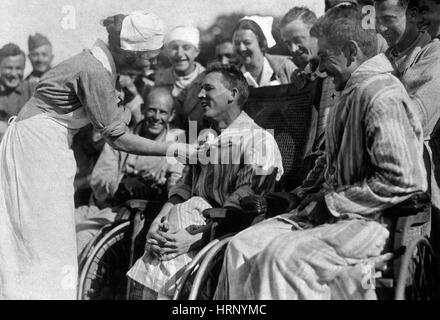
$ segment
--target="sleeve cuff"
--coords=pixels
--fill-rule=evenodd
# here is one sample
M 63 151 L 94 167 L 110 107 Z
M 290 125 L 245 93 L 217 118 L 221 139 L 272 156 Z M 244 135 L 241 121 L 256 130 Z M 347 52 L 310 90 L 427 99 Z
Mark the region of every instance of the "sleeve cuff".
M 337 218 L 341 216 L 341 213 L 338 212 L 335 205 L 335 196 L 334 191 L 330 192 L 325 195 L 325 202 L 327 207 L 329 211 L 333 216 Z
M 116 138 L 124 134 L 128 129 L 128 125 L 130 121 L 131 117 L 131 113 L 127 108 L 124 112 L 123 118 L 120 120 L 114 122 L 104 127 L 99 130 L 104 137 L 109 137 Z

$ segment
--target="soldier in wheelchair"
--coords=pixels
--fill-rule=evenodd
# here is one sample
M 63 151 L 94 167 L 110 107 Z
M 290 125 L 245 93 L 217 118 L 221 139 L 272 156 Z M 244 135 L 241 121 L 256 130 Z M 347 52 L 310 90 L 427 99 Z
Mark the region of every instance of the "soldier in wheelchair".
M 210 241 L 210 219 L 219 216 L 224 216 L 228 213 L 240 211 L 240 199 L 253 194 L 262 195 L 273 190 L 276 180 L 280 180 L 283 170 L 280 152 L 273 136 L 257 125 L 242 109 L 248 97 L 249 88 L 245 78 L 236 67 L 213 64 L 208 68 L 199 94 L 205 117 L 212 120 L 213 128 L 201 133 L 199 137 L 200 149 L 198 163 L 191 165 L 181 181 L 170 192 L 170 198 L 152 224 L 149 230 L 144 254 L 128 272 L 128 276 L 144 286 L 143 299 L 168 299 L 172 297 L 185 267 L 202 247 Z
M 330 113 L 326 131 L 325 181 L 320 190 L 301 199 L 291 194 L 287 200 L 292 211 L 256 225 L 233 237 L 227 248 L 216 294 L 216 299 L 308 299 L 375 298 L 375 292 L 362 275 L 366 271 L 384 264 L 391 256 L 382 254 L 390 233 L 384 224 L 385 211 L 427 190 L 426 172 L 423 160 L 423 135 L 420 122 L 415 113 L 413 104 L 402 84 L 390 73 L 394 70 L 383 54 L 376 57 L 375 32 L 361 27 L 362 16 L 355 8 L 340 8 L 331 9 L 311 30 L 318 39 L 320 62 L 320 71 L 324 71 L 334 79 L 336 89 L 341 92 L 340 99 Z M 280 199 L 275 197 L 272 202 L 279 205 Z
M 126 202 L 131 199 L 141 199 L 164 203 L 167 198 L 168 190 L 180 179 L 184 166 L 174 159 L 166 159 L 162 157 L 132 155 L 115 150 L 106 144 L 92 173 L 91 184 L 93 191 L 93 205 L 76 209 L 76 219 L 78 255 L 81 256 L 88 244 L 104 225 L 110 224 L 121 218 L 126 213 L 123 209 Z M 175 141 L 183 139 L 184 132 L 179 129 L 173 129 L 168 126 L 174 116 L 173 99 L 169 88 L 163 87 L 158 87 L 151 90 L 144 98 L 145 104 L 143 108 L 144 119 L 134 126 L 133 132 L 141 136 L 158 141 Z

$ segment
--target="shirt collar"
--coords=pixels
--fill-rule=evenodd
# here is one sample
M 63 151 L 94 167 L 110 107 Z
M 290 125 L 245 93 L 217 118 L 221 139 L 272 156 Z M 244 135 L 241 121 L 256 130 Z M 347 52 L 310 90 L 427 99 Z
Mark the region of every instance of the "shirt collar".
M 233 129 L 244 129 L 243 124 L 246 124 L 245 128 L 246 127 L 248 127 L 250 122 L 252 122 L 253 124 L 254 120 L 253 119 L 249 117 L 245 111 L 241 111 L 241 112 L 236 119 L 234 119 L 232 123 L 226 128 L 222 131 Z
M 241 70 L 247 81 L 249 85 L 255 87 L 255 88 L 280 84 L 278 80 L 274 79 L 274 71 L 266 57 L 264 57 L 262 74 L 260 83 L 257 83 L 256 79 L 247 71 L 244 65 L 241 66 Z
M 368 78 L 374 75 L 380 74 L 391 73 L 395 71 L 392 64 L 386 56 L 385 53 L 381 53 L 367 60 L 360 65 L 351 75 L 344 89 L 341 94 L 346 94 L 359 85 L 359 83 Z
M 110 74 L 112 77 L 116 78 L 117 74 L 116 64 L 115 63 L 113 57 L 104 41 L 100 39 L 98 39 L 91 50 L 92 55 L 99 61 Z
M 16 92 L 17 94 L 21 94 L 23 90 L 23 82 L 22 82 L 16 87 L 12 89 L 7 88 L 4 84 L 0 82 L 0 92 L 3 93 L 9 93 Z

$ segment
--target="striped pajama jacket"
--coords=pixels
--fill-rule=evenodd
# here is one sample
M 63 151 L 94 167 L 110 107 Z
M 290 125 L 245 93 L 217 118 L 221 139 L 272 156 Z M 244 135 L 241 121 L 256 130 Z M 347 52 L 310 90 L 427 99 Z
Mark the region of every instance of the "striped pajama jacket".
M 420 122 L 415 113 L 412 102 L 402 84 L 392 74 L 394 68 L 383 53 L 366 61 L 353 73 L 334 108 L 330 112 L 326 134 L 326 168 L 323 186 L 326 206 L 336 219 L 335 223 L 316 226 L 307 221 L 298 223 L 297 211 L 273 218 L 247 229 L 234 237 L 227 248 L 216 294 L 216 299 L 302 299 L 375 298 L 375 292 L 363 282 L 362 270 L 371 264 L 371 259 L 380 255 L 389 234 L 385 227 L 375 221 L 384 210 L 405 200 L 415 193 L 427 190 L 426 174 L 423 161 L 423 136 Z
M 174 228 L 181 229 L 191 227 L 201 227 L 206 224 L 205 219 L 202 214 L 205 209 L 213 207 L 218 208 L 240 208 L 240 199 L 253 194 L 263 195 L 273 190 L 276 180 L 280 179 L 283 173 L 281 154 L 274 138 L 269 132 L 262 129 L 243 111 L 229 127 L 222 131 L 220 135 L 205 143 L 204 152 L 200 153 L 199 163 L 190 166 L 180 181 L 170 191 L 169 196 L 178 195 L 186 201 L 176 205 L 171 209 L 168 220 Z M 175 290 L 185 266 L 192 260 L 197 253 L 196 249 L 168 261 L 161 262 L 146 251 L 143 257 L 139 259 L 128 273 L 128 276 L 161 296 L 172 296 Z

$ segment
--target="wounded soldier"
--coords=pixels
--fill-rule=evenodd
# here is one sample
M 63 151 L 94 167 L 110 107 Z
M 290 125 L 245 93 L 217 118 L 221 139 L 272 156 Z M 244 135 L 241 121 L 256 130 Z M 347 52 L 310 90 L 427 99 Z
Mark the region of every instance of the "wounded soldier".
M 168 190 L 182 177 L 183 165 L 176 160 L 163 157 L 151 156 L 139 156 L 115 150 L 110 145 L 106 144 L 92 172 L 91 183 L 93 191 L 93 201 L 95 205 L 79 207 L 75 211 L 77 239 L 77 250 L 79 256 L 98 231 L 106 224 L 114 222 L 120 207 L 129 199 L 141 199 L 166 202 Z M 174 104 L 170 89 L 163 87 L 155 87 L 144 97 L 145 103 L 145 108 L 143 112 L 145 119 L 139 122 L 133 129 L 133 133 L 156 141 L 184 141 L 184 131 L 179 129 L 170 129 L 169 125 L 173 118 L 175 113 L 173 106 Z
M 326 133 L 326 163 L 325 180 L 319 192 L 308 195 L 296 209 L 253 226 L 235 236 L 227 247 L 218 286 L 215 295 L 216 299 L 376 299 L 375 291 L 363 281 L 366 268 L 374 275 L 374 266 L 385 262 L 391 256 L 387 254 L 381 255 L 390 232 L 380 222 L 383 211 L 402 202 L 416 193 L 427 191 L 426 172 L 423 161 L 423 136 L 420 122 L 415 113 L 412 102 L 402 84 L 392 75 L 393 67 L 384 54 L 376 55 L 376 34 L 374 30 L 364 29 L 361 24 L 362 16 L 356 9 L 340 7 L 329 10 L 313 27 L 310 33 L 318 38 L 320 63 L 319 69 L 333 78 L 336 90 L 340 91 L 340 97 L 330 112 Z
M 199 95 L 205 116 L 214 122 L 215 130 L 207 130 L 199 136 L 199 163 L 189 165 L 189 169 L 178 184 L 170 192 L 170 198 L 152 224 L 147 235 L 147 242 L 144 255 L 139 259 L 128 273 L 128 276 L 144 286 L 144 299 L 164 299 L 172 297 L 184 268 L 210 239 L 208 218 L 227 210 L 241 210 L 240 199 L 252 195 L 264 195 L 273 190 L 276 180 L 280 179 L 283 173 L 281 154 L 273 136 L 255 123 L 242 109 L 248 97 L 249 88 L 245 78 L 235 66 L 223 66 L 214 64 L 207 69 Z

